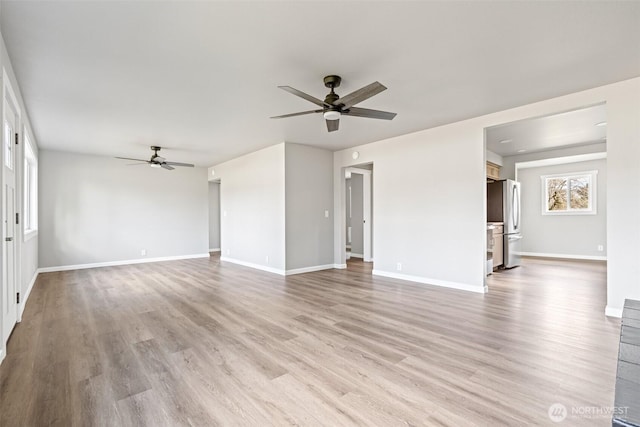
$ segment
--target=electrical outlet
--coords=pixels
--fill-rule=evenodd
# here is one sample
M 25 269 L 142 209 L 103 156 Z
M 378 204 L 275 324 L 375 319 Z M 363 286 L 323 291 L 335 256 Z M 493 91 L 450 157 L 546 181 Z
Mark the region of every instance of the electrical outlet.
M 597 248 L 598 251 L 604 251 L 604 246 L 602 245 L 598 245 Z
M 268 265 L 269 261 L 269 256 L 266 256 L 266 262 Z
M 325 218 L 329 218 L 329 210 L 325 210 L 324 212 Z
M 140 253 L 141 253 L 141 256 L 146 256 L 147 252 L 146 253 L 146 249 L 142 249 Z
M 401 271 L 402 269 L 402 263 L 398 262 L 397 265 L 397 271 Z

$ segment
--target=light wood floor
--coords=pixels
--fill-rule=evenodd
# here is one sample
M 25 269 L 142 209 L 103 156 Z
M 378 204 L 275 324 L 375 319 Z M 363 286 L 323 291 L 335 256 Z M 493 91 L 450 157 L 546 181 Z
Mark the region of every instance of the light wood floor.
M 330 270 L 285 278 L 218 261 L 213 258 L 40 274 L 21 322 L 9 341 L 7 358 L 0 368 L 0 426 L 59 426 L 288 425 L 452 425 L 551 425 L 547 412 L 551 404 L 604 407 L 612 405 L 620 322 L 605 317 L 605 267 L 603 263 L 526 260 L 522 267 L 490 276 L 490 293 L 483 295 L 370 276 L 370 265 L 354 260 L 348 270 Z M 607 417 L 594 419 L 567 419 L 562 425 L 611 425 Z

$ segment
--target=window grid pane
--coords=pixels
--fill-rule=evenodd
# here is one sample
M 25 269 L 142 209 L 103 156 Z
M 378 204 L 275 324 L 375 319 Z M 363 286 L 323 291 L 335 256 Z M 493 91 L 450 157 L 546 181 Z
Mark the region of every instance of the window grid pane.
M 547 181 L 547 211 L 562 211 L 567 209 L 567 178 L 549 178 Z
M 13 132 L 12 131 L 11 127 L 8 122 L 5 122 L 4 148 L 5 166 L 13 170 L 13 153 L 12 140 L 11 136 Z
M 574 177 L 570 179 L 570 192 L 569 207 L 573 210 L 582 210 L 590 208 L 589 192 L 590 190 L 590 176 L 580 176 L 578 177 Z

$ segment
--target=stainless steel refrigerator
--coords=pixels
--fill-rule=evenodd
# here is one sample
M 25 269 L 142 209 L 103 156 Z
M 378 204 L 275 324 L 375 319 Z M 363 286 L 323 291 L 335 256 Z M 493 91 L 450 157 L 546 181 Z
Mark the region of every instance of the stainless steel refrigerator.
M 520 183 L 513 180 L 506 179 L 487 183 L 487 222 L 502 222 L 504 225 L 503 260 L 505 268 L 512 268 L 520 265 L 521 261 L 520 256 L 520 243 L 522 238 L 520 224 L 521 211 L 520 206 Z

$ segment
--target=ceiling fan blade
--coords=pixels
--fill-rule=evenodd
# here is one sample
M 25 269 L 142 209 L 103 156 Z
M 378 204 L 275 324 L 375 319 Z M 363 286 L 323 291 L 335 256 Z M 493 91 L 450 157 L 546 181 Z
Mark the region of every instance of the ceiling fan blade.
M 287 114 L 278 116 L 270 117 L 273 119 L 285 118 L 290 117 L 296 116 L 309 114 L 314 113 L 320 113 L 324 111 L 321 109 L 319 110 L 313 110 L 296 113 Z
M 161 163 L 160 166 L 165 169 L 169 170 L 173 170 L 175 169 L 171 166 L 165 163 Z
M 352 116 L 378 119 L 391 120 L 397 115 L 396 113 L 388 112 L 377 110 L 362 108 L 354 107 L 350 107 L 347 111 L 343 111 L 342 114 Z
M 384 85 L 383 85 L 377 81 L 340 98 L 334 102 L 334 105 L 338 105 L 342 104 L 345 106 L 342 108 L 348 108 L 365 100 L 387 89 Z
M 138 162 L 140 163 L 135 163 L 127 164 L 127 166 L 141 165 L 145 165 L 149 162 Z
M 177 162 L 164 162 L 161 164 L 166 165 L 174 166 L 189 167 L 194 167 L 194 164 L 183 163 Z
M 337 131 L 339 127 L 339 120 L 325 120 L 326 122 L 327 128 L 329 132 Z
M 298 90 L 289 86 L 277 86 L 280 88 L 290 93 L 307 100 L 319 106 L 323 107 L 328 106 L 326 107 L 330 107 L 330 105 L 325 103 L 321 100 L 305 93 Z
M 122 157 L 114 157 L 117 159 L 121 159 L 135 161 L 149 163 L 149 161 L 148 160 L 138 159 Z

